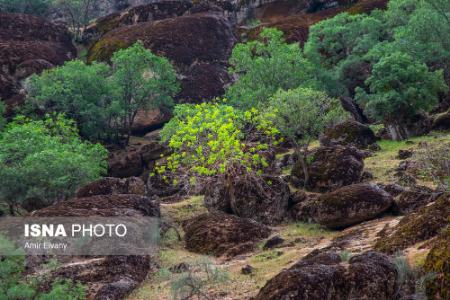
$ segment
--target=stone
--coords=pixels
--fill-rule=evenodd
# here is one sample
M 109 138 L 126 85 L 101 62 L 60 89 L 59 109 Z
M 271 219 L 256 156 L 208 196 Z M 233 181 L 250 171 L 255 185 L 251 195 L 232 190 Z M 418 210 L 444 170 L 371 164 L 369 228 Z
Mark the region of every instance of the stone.
M 314 212 L 315 214 L 314 219 L 319 223 L 331 229 L 337 229 L 346 227 L 373 219 L 381 214 L 391 207 L 393 200 L 392 196 L 377 185 L 362 183 L 343 187 L 332 192 L 321 195 L 315 202 Z
M 403 250 L 419 242 L 425 241 L 437 235 L 444 228 L 448 225 L 448 219 L 450 215 L 450 194 L 445 193 L 432 203 L 426 206 L 421 208 L 417 211 L 406 216 L 395 226 L 390 234 L 380 237 L 375 244 L 374 248 L 378 251 L 390 254 Z
M 338 254 L 330 250 L 315 250 L 288 269 L 284 270 L 268 281 L 255 298 L 255 300 L 288 299 L 307 299 L 311 300 L 334 299 L 379 299 L 387 300 L 393 298 L 397 290 L 397 273 L 395 267 L 386 255 L 371 251 L 352 257 L 347 265 L 342 262 Z
M 404 160 L 409 158 L 412 157 L 413 153 L 413 151 L 404 149 L 402 149 L 398 151 L 398 153 L 397 158 L 401 160 Z
M 206 213 L 184 222 L 183 227 L 185 235 L 186 248 L 190 251 L 203 254 L 219 256 L 232 257 L 252 250 L 259 241 L 270 236 L 270 229 L 266 226 L 249 219 L 240 218 L 236 216 L 223 213 Z
M 372 129 L 368 126 L 355 121 L 350 120 L 338 124 L 332 127 L 327 128 L 322 136 L 320 140 L 322 145 L 327 146 L 336 144 L 347 145 L 352 145 L 358 148 L 365 149 L 370 145 L 376 143 L 376 137 Z
M 366 155 L 365 153 L 352 146 L 345 146 L 337 145 L 330 147 L 321 147 L 317 149 L 312 153 L 309 156 L 310 163 L 308 164 L 308 168 L 310 179 L 309 185 L 307 188 L 313 191 L 324 192 L 329 191 L 348 185 L 360 182 L 364 166 L 364 162 L 363 160 Z M 302 180 L 304 177 L 303 169 L 299 160 L 294 166 L 292 170 L 292 175 Z
M 268 249 L 272 249 L 278 247 L 284 243 L 285 241 L 283 238 L 278 235 L 272 237 L 266 241 L 263 247 L 263 249 L 267 250 Z
M 395 205 L 394 212 L 401 214 L 408 214 L 422 207 L 423 207 L 436 200 L 442 193 L 436 192 L 429 188 L 424 186 L 414 186 L 399 194 L 399 196 L 395 198 Z
M 243 267 L 242 266 L 241 272 L 242 274 L 247 275 L 253 274 L 254 270 L 254 269 L 251 265 L 247 265 Z
M 76 196 L 79 198 L 101 195 L 127 194 L 145 195 L 145 184 L 142 179 L 137 177 L 123 178 L 125 179 L 110 177 L 106 177 L 82 187 L 78 189 Z
M 448 111 L 443 113 L 442 113 L 435 116 L 433 120 L 432 127 L 433 130 L 449 130 L 450 128 L 450 111 Z

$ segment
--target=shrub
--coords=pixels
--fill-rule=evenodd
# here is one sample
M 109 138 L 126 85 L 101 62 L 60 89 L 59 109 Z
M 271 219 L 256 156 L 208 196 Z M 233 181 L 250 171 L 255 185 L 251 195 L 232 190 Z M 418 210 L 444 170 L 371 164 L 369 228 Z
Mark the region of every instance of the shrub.
M 312 76 L 309 71 L 311 67 L 303 57 L 302 52 L 298 43 L 288 44 L 284 41 L 282 32 L 276 29 L 266 29 L 261 32 L 258 40 L 245 43 L 237 44 L 234 48 L 230 60 L 230 66 L 229 73 L 238 77 L 237 81 L 226 90 L 226 95 L 232 105 L 243 109 L 247 109 L 261 105 L 267 105 L 270 97 L 279 89 L 286 89 L 295 88 L 301 85 L 313 84 Z
M 158 174 L 175 173 L 185 176 L 189 176 L 191 180 L 207 176 L 212 176 L 226 171 L 227 167 L 235 163 L 244 165 L 248 168 L 262 169 L 268 166 L 267 160 L 258 153 L 268 149 L 272 143 L 277 143 L 275 136 L 278 132 L 267 118 L 255 109 L 243 113 L 228 105 L 216 103 L 203 103 L 201 104 L 184 104 L 176 106 L 173 119 L 164 127 L 161 133 L 163 141 L 167 141 L 173 152 L 167 159 L 167 163 L 157 168 Z
M 46 278 L 42 277 L 25 276 L 25 257 L 22 249 L 15 248 L 14 244 L 7 240 L 4 236 L 0 235 L 0 255 L 2 258 L 0 261 L 0 300 L 20 299 L 27 300 L 51 300 L 55 299 L 78 300 L 85 299 L 85 287 L 79 283 L 75 284 L 69 280 L 55 280 L 52 284 L 50 291 L 46 292 L 39 291 L 39 284 Z
M 328 97 L 326 93 L 306 88 L 297 88 L 297 89 L 285 91 L 280 90 L 271 98 L 271 104 L 274 110 L 273 121 L 280 133 L 290 141 L 294 145 L 301 162 L 305 176 L 305 185 L 307 185 L 309 180 L 309 174 L 307 168 L 307 150 L 312 140 L 317 139 L 327 126 L 333 125 L 345 119 L 347 115 L 340 104 L 339 100 Z
M 416 62 L 411 56 L 400 52 L 395 52 L 381 58 L 373 67 L 372 73 L 366 81 L 369 91 L 367 92 L 359 88 L 357 90 L 357 98 L 360 103 L 364 104 L 366 110 L 371 116 L 377 120 L 392 124 L 408 120 L 420 111 L 429 111 L 438 101 L 438 95 L 448 90 L 444 80 L 442 71 L 430 72 L 425 64 Z
M 73 195 L 78 187 L 98 179 L 100 175 L 106 172 L 106 164 L 107 152 L 102 145 L 95 145 L 81 141 L 72 121 L 65 119 L 62 115 L 47 117 L 41 121 L 34 121 L 19 116 L 11 123 L 7 125 L 4 131 L 0 135 L 0 177 L 2 181 L 0 188 L 0 198 L 8 203 L 11 215 L 17 212 L 18 206 L 26 201 L 43 205 L 49 205 L 57 200 L 63 200 Z

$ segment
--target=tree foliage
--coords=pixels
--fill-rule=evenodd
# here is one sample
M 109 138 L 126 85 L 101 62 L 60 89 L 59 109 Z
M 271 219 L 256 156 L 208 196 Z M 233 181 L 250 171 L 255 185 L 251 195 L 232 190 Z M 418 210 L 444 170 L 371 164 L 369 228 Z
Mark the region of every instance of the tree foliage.
M 331 98 L 325 93 L 308 88 L 301 87 L 293 90 L 284 91 L 280 90 L 271 98 L 271 104 L 274 111 L 273 122 L 282 135 L 288 139 L 295 147 L 303 166 L 305 177 L 305 183 L 307 186 L 309 180 L 308 175 L 306 161 L 308 147 L 311 141 L 318 138 L 323 132 L 326 127 L 334 125 L 343 120 L 347 117 L 347 113 L 343 110 L 339 100 Z
M 234 48 L 229 62 L 231 66 L 229 70 L 230 74 L 238 77 L 237 81 L 228 88 L 226 92 L 226 96 L 232 105 L 243 109 L 247 109 L 261 105 L 267 105 L 270 97 L 279 89 L 286 89 L 295 88 L 301 85 L 311 85 L 315 83 L 310 73 L 311 67 L 303 57 L 302 52 L 298 43 L 288 44 L 284 40 L 282 32 L 276 29 L 269 29 L 265 29 L 261 32 L 258 40 L 237 44 Z
M 167 109 L 172 107 L 174 103 L 172 97 L 176 95 L 180 89 L 174 68 L 166 58 L 160 57 L 153 54 L 144 48 L 143 42 L 138 42 L 126 49 L 120 50 L 113 55 L 112 60 L 114 73 L 112 79 L 118 91 L 118 105 L 121 111 L 119 123 L 126 129 L 128 139 L 131 134 L 131 128 L 134 122 L 136 115 L 139 110 L 151 110 L 157 108 Z
M 390 122 L 400 122 L 408 119 L 421 110 L 426 111 L 430 110 L 438 101 L 438 94 L 449 90 L 444 81 L 442 70 L 438 71 L 430 72 L 425 64 L 416 62 L 412 57 L 407 54 L 399 52 L 395 52 L 383 57 L 373 67 L 372 73 L 366 81 L 369 91 L 367 92 L 359 88 L 357 91 L 357 99 L 364 104 L 366 110 L 374 118 L 381 121 Z
M 52 4 L 52 0 L 0 0 L 0 12 L 18 13 L 22 13 L 35 15 L 40 16 L 44 15 Z
M 167 59 L 155 55 L 145 49 L 143 44 L 139 42 L 127 49 L 120 50 L 114 54 L 112 60 L 113 66 L 95 62 L 88 65 L 79 60 L 67 62 L 62 66 L 45 71 L 40 75 L 33 75 L 27 84 L 28 94 L 27 102 L 31 111 L 38 110 L 48 112 L 61 112 L 77 121 L 82 136 L 94 141 L 118 141 L 124 136 L 127 144 L 136 115 L 139 110 L 149 110 L 157 108 L 167 109 L 173 106 L 172 98 L 179 90 L 179 86 L 174 69 Z
M 100 145 L 94 145 L 80 140 L 73 122 L 59 116 L 47 117 L 43 120 L 35 121 L 18 116 L 14 121 L 7 125 L 5 129 L 0 135 L 0 177 L 2 181 L 0 188 L 0 198 L 9 204 L 10 212 L 14 214 L 19 205 L 27 201 L 38 202 L 48 206 L 56 200 L 63 200 L 73 195 L 77 188 L 97 179 L 106 172 L 106 165 L 107 151 Z
M 64 13 L 66 18 L 68 19 L 77 40 L 82 39 L 82 34 L 84 30 L 94 16 L 96 14 L 94 10 L 98 1 L 99 0 L 54 0 L 54 5 L 60 8 Z
M 268 161 L 259 153 L 268 149 L 271 144 L 276 143 L 275 136 L 278 132 L 272 125 L 268 118 L 254 108 L 243 113 L 229 105 L 216 103 L 203 103 L 201 104 L 184 104 L 176 106 L 173 119 L 164 127 L 161 133 L 163 139 L 174 152 L 167 158 L 167 162 L 158 168 L 158 173 L 162 174 L 173 173 L 181 174 L 195 178 L 215 175 L 225 172 L 228 166 L 237 163 L 245 166 L 249 169 L 263 169 L 268 166 Z

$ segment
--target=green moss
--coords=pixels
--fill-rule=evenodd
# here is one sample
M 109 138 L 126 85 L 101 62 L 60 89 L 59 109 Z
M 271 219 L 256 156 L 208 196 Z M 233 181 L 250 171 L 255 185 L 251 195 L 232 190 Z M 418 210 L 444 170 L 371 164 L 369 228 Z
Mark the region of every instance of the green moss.
M 396 227 L 391 235 L 386 237 L 381 237 L 376 243 L 374 248 L 379 251 L 389 253 L 391 254 L 404 249 L 417 243 L 430 239 L 439 233 L 448 223 L 448 217 L 450 214 L 450 194 L 445 194 L 440 197 L 431 205 L 423 208 L 416 213 L 409 215 L 402 219 Z
M 132 44 L 124 40 L 120 40 L 113 38 L 105 38 L 107 37 L 101 39 L 90 48 L 87 55 L 87 63 L 91 63 L 94 61 L 109 61 L 115 51 L 127 48 Z
M 428 282 L 426 288 L 427 296 L 431 299 L 450 299 L 450 227 L 447 227 L 440 235 L 427 257 L 424 266 L 424 270 L 428 273 L 435 273 L 434 279 Z

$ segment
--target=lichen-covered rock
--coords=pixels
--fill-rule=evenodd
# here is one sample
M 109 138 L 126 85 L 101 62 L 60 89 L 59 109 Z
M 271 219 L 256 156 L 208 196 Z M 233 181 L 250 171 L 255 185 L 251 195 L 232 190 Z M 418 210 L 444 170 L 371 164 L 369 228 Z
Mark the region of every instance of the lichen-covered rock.
M 448 220 L 450 216 L 450 194 L 447 193 L 442 195 L 434 202 L 420 209 L 416 212 L 405 216 L 394 229 L 392 233 L 387 236 L 383 236 L 375 243 L 375 249 L 379 251 L 391 254 L 420 242 L 427 240 L 437 235 L 444 227 L 448 225 Z
M 323 192 L 333 190 L 348 185 L 360 182 L 364 166 L 363 158 L 365 157 L 365 153 L 352 146 L 342 146 L 339 145 L 331 147 L 321 147 L 314 151 L 309 157 L 308 169 L 310 178 L 310 180 L 308 188 L 314 191 L 318 191 Z M 304 177 L 303 169 L 301 163 L 298 161 L 294 166 L 292 170 L 292 175 L 302 180 Z
M 450 128 L 450 111 L 448 111 L 443 113 L 442 113 L 435 116 L 433 120 L 432 127 L 433 130 L 449 130 Z
M 412 212 L 436 200 L 442 193 L 436 192 L 429 188 L 424 186 L 414 186 L 399 194 L 399 196 L 395 198 L 395 204 L 393 208 L 396 213 L 407 214 Z
M 185 222 L 183 228 L 185 232 L 186 248 L 191 251 L 204 254 L 219 256 L 234 256 L 246 252 L 251 251 L 254 247 L 256 243 L 270 235 L 270 229 L 267 227 L 249 219 L 240 218 L 232 215 L 221 213 L 210 213 L 203 214 Z
M 423 269 L 428 273 L 435 274 L 434 278 L 427 282 L 426 289 L 427 296 L 431 299 L 449 299 L 450 297 L 450 227 L 446 227 L 442 232 L 434 243 L 434 245 L 427 256 Z
M 167 57 L 174 65 L 179 75 L 183 88 L 178 98 L 191 101 L 199 101 L 219 96 L 223 91 L 223 86 L 230 82 L 226 71 L 227 61 L 236 40 L 230 23 L 222 14 L 208 13 L 199 13 L 174 18 L 170 18 L 153 22 L 145 22 L 118 28 L 107 33 L 89 49 L 88 61 L 98 60 L 103 61 L 109 60 L 113 53 L 118 50 L 129 46 L 138 40 L 142 41 L 146 47 L 156 54 Z
M 119 149 L 110 151 L 108 165 L 108 174 L 112 177 L 124 178 L 143 175 L 143 173 L 152 169 L 156 161 L 161 158 L 162 155 L 168 152 L 167 147 L 157 141 L 145 139 L 135 139 L 124 149 Z
M 319 223 L 331 229 L 341 228 L 356 224 L 361 222 L 370 220 L 378 216 L 389 208 L 393 202 L 392 196 L 378 186 L 373 184 L 356 184 L 340 188 L 332 192 L 321 195 L 314 203 L 314 219 Z
M 294 299 L 322 300 L 323 299 L 386 299 L 384 300 L 392 299 L 396 292 L 397 282 L 397 273 L 395 267 L 389 260 L 388 256 L 375 252 L 368 252 L 352 257 L 347 265 L 343 264 L 338 254 L 330 250 L 326 251 L 318 251 L 316 250 L 288 269 L 281 272 L 273 278 L 269 280 L 256 297 L 255 300 Z
M 132 255 L 128 256 L 99 256 L 95 257 L 79 256 L 54 256 L 50 259 L 57 259 L 58 266 L 47 273 L 45 281 L 41 287 L 49 286 L 54 279 L 68 279 L 84 284 L 87 289 L 87 299 L 106 299 L 119 300 L 125 297 L 145 279 L 150 268 L 151 260 L 147 255 Z M 140 218 L 145 217 L 160 217 L 159 201 L 144 196 L 131 195 L 101 195 L 82 198 L 77 198 L 61 202 L 33 213 L 32 217 L 90 217 L 94 216 L 109 217 L 123 216 Z M 36 256 L 27 256 L 27 266 L 29 272 L 40 272 L 42 268 L 41 264 L 47 262 L 48 257 Z
M 19 94 L 22 87 L 20 81 L 25 78 L 35 73 L 38 73 L 45 69 L 64 63 L 65 61 L 76 57 L 76 50 L 72 43 L 72 38 L 68 31 L 64 28 L 56 25 L 38 17 L 22 14 L 0 13 L 0 66 L 0 99 L 7 100 Z M 8 103 L 18 104 L 13 101 L 5 101 Z
M 326 129 L 323 136 L 321 137 L 321 141 L 322 145 L 328 146 L 333 144 L 352 145 L 359 148 L 365 149 L 370 145 L 376 143 L 376 138 L 374 133 L 370 127 L 366 125 L 362 124 L 358 122 L 349 120 Z
M 136 177 L 132 177 L 123 179 L 111 177 L 106 177 L 91 183 L 78 189 L 76 196 L 79 198 L 100 195 L 127 194 L 145 195 L 145 184 L 142 179 Z
M 217 176 L 215 182 L 205 185 L 205 206 L 211 211 L 221 211 L 234 214 L 240 217 L 253 219 L 264 224 L 276 224 L 281 222 L 286 215 L 289 202 L 290 193 L 288 184 L 281 178 L 276 176 L 264 176 L 260 177 L 242 170 L 240 173 Z

